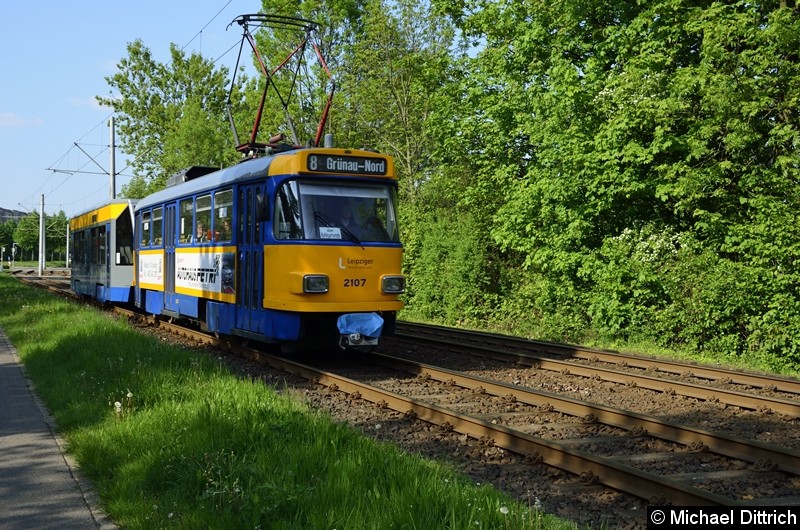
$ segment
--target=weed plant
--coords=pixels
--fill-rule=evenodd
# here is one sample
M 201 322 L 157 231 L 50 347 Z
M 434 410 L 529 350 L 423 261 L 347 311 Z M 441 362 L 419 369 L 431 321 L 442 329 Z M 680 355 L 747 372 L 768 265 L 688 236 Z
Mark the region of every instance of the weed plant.
M 173 528 L 268 529 L 363 529 L 571 528 L 575 526 L 518 503 L 488 486 L 474 484 L 446 466 L 405 453 L 388 444 L 379 444 L 257 381 L 242 380 L 205 355 L 140 334 L 123 320 L 23 285 L 7 275 L 0 275 L 0 325 L 20 354 L 28 373 L 84 474 L 92 480 L 107 513 L 121 527 L 133 529 Z

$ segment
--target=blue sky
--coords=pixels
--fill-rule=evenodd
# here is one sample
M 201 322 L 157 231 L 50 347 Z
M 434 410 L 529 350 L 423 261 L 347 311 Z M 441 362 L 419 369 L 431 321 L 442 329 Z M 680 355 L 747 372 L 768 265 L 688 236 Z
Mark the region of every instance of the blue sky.
M 44 0 L 36 3 L 14 1 L 0 2 L 0 18 L 5 22 L 0 37 L 0 65 L 3 79 L 0 83 L 0 208 L 24 211 L 39 210 L 41 195 L 45 195 L 45 213 L 53 214 L 63 210 L 69 217 L 110 198 L 108 120 L 112 114 L 110 109 L 101 107 L 94 101 L 97 95 L 108 96 L 111 90 L 104 78 L 115 74 L 117 62 L 125 56 L 128 43 L 140 38 L 160 63 L 168 60 L 170 42 L 189 52 L 198 52 L 233 71 L 242 33 L 238 25 L 225 29 L 238 15 L 259 12 L 262 6 L 261 0 L 89 0 L 67 1 Z M 128 170 L 116 177 L 117 191 L 130 180 Z M 116 151 L 116 171 L 121 172 L 126 164 L 123 153 Z M 75 173 L 79 171 L 107 174 Z M 73 172 L 51 171 L 47 168 Z

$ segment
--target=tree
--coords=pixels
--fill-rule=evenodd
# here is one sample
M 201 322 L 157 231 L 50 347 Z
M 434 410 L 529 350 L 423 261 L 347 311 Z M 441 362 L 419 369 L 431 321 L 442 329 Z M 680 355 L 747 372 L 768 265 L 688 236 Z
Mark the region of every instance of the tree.
M 800 36 L 800 16 L 788 3 L 667 0 L 652 2 L 515 2 L 510 0 L 469 3 L 443 0 L 436 3 L 451 14 L 467 37 L 480 44 L 465 79 L 465 100 L 456 130 L 482 148 L 474 152 L 475 174 L 465 182 L 465 198 L 492 219 L 491 235 L 508 257 L 521 259 L 508 265 L 523 267 L 525 280 L 537 289 L 517 288 L 516 293 L 535 293 L 529 301 L 531 314 L 545 314 L 557 307 L 571 307 L 573 321 L 591 323 L 594 332 L 619 336 L 653 331 L 667 340 L 738 353 L 766 350 L 777 356 L 800 357 L 800 293 L 791 285 L 800 283 L 800 204 L 797 198 L 800 134 L 796 105 L 800 97 L 800 63 L 797 52 Z
M 346 65 L 340 78 L 343 91 L 338 126 L 348 145 L 366 145 L 393 154 L 401 177 L 401 197 L 404 203 L 417 200 L 421 183 L 430 178 L 435 169 L 432 162 L 433 147 L 429 122 L 433 115 L 438 92 L 446 86 L 451 72 L 450 46 L 454 38 L 454 28 L 424 0 L 405 0 L 394 2 L 372 0 L 366 3 L 359 38 L 346 47 L 344 57 Z
M 194 53 L 187 57 L 174 43 L 170 47 L 171 61 L 167 64 L 158 63 L 140 39 L 128 45 L 128 57 L 122 59 L 118 66 L 119 72 L 105 79 L 118 94 L 110 93 L 109 97 L 96 97 L 101 104 L 113 108 L 118 115 L 117 120 L 121 149 L 133 157 L 134 180 L 122 190 L 125 196 L 136 197 L 161 189 L 170 175 L 191 165 L 223 166 L 234 162 L 237 158 L 225 111 L 228 94 L 228 71 L 226 67 L 215 68 L 213 63 Z M 232 103 L 237 114 L 241 109 L 242 97 L 238 85 L 233 92 Z
M 300 17 L 317 23 L 319 29 L 312 37 L 320 49 L 336 83 L 333 108 L 327 126 L 339 146 L 370 147 L 394 155 L 403 182 L 404 199 L 412 198 L 421 181 L 430 176 L 432 147 L 426 123 L 432 114 L 436 92 L 445 86 L 450 72 L 450 45 L 455 37 L 452 25 L 438 14 L 427 0 L 403 0 L 395 3 L 382 0 L 340 0 L 335 2 L 285 1 L 264 3 L 264 11 L 271 14 Z M 289 112 L 297 122 L 302 142 L 313 135 L 330 88 L 329 74 L 312 58 L 309 62 L 308 77 L 294 84 L 298 92 L 289 102 Z M 284 59 L 303 36 L 296 31 L 271 27 L 259 29 L 256 39 L 270 70 Z M 261 130 L 269 135 L 289 130 L 274 90 L 270 90 L 267 102 L 268 113 L 262 119 Z M 295 79 L 276 76 L 273 81 L 285 95 Z M 254 94 L 250 94 L 249 101 L 254 104 Z
M 64 211 L 60 210 L 57 214 L 46 216 L 45 222 L 46 232 L 46 252 L 48 257 L 53 256 L 66 256 L 66 247 L 67 229 L 69 221 Z
M 14 240 L 21 249 L 38 251 L 39 247 L 40 219 L 39 212 L 34 211 L 20 219 L 18 224 L 14 232 Z M 20 259 L 18 255 L 17 259 Z
M 40 215 L 35 210 L 19 220 L 13 230 L 13 241 L 17 243 L 20 249 L 26 252 L 31 252 L 33 256 L 38 256 L 39 252 L 40 224 Z M 66 255 L 66 234 L 68 219 L 63 210 L 52 216 L 45 214 L 45 249 L 47 257 L 54 255 Z M 10 223 L 4 223 L 1 227 L 7 225 L 14 226 Z M 16 259 L 22 259 L 20 254 Z
M 14 232 L 17 226 L 18 222 L 12 219 L 4 222 L 0 223 L 0 246 L 4 247 L 5 249 L 4 257 L 11 256 L 14 240 Z

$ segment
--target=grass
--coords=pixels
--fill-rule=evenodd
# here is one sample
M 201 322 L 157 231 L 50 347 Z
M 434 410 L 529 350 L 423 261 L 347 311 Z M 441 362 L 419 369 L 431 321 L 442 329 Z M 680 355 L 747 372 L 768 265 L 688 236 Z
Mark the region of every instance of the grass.
M 572 524 L 522 505 L 490 487 L 476 485 L 443 464 L 429 461 L 371 440 L 259 382 L 240 379 L 206 356 L 139 333 L 124 321 L 24 285 L 5 274 L 0 274 L 0 326 L 16 347 L 30 377 L 85 475 L 92 480 L 107 514 L 121 527 L 133 529 L 173 528 L 358 529 L 575 528 Z

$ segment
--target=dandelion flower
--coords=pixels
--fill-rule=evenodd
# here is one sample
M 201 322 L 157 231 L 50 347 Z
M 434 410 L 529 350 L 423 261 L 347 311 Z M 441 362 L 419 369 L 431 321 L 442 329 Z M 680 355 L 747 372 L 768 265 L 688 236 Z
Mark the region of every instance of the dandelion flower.
M 503 515 L 507 515 L 509 512 L 509 508 L 505 506 L 501 506 L 499 509 L 499 510 Z

